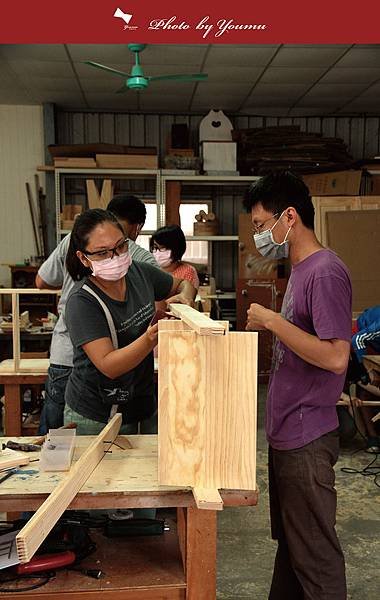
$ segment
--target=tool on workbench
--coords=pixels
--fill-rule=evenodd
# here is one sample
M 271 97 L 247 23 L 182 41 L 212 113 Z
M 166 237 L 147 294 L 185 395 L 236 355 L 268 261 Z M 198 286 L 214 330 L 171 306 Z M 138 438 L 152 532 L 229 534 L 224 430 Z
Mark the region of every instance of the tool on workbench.
M 4 444 L 2 444 L 2 449 L 8 448 L 12 450 L 16 450 L 26 452 L 33 452 L 40 451 L 42 445 L 46 439 L 46 435 L 35 438 L 31 443 L 25 442 L 19 442 L 11 440 Z M 75 429 L 77 426 L 77 424 L 72 422 L 57 429 Z
M 18 442 L 10 440 L 4 444 L 2 444 L 2 448 L 3 450 L 7 448 L 13 450 L 25 452 L 34 452 L 39 451 L 41 450 L 41 446 L 35 444 L 23 442 Z
M 18 472 L 18 469 L 16 468 L 12 468 L 7 471 L 3 471 L 0 473 L 6 473 L 0 477 L 0 483 L 1 483 L 9 478 L 9 477 Z

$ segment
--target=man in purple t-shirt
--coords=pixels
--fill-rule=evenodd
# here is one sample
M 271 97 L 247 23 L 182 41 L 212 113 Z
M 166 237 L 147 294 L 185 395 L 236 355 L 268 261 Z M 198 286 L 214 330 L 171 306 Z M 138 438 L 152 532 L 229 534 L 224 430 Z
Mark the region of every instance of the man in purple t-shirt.
M 263 256 L 272 259 L 290 258 L 292 269 L 280 315 L 258 304 L 251 304 L 248 314 L 247 330 L 266 329 L 276 336 L 266 410 L 266 428 L 269 445 L 269 482 L 272 537 L 279 540 L 269 600 L 347 600 L 344 558 L 335 529 L 336 499 L 334 466 L 339 453 L 336 404 L 343 388 L 350 348 L 351 330 L 351 285 L 348 270 L 336 254 L 322 247 L 314 233 L 314 210 L 308 189 L 303 181 L 289 172 L 264 176 L 248 192 L 243 205 L 251 213 L 256 247 Z

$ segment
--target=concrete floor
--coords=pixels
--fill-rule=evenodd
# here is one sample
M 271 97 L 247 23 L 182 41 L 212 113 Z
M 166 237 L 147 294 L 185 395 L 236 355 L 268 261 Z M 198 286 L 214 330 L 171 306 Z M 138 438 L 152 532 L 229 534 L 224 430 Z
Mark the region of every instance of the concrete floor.
M 218 545 L 217 576 L 218 600 L 267 600 L 271 580 L 276 544 L 270 537 L 267 467 L 267 447 L 264 429 L 265 397 L 266 388 L 262 386 L 259 396 L 259 419 L 257 467 L 258 484 L 260 492 L 258 507 L 226 508 L 218 516 Z M 354 440 L 349 447 L 342 449 L 336 468 L 336 484 L 338 495 L 337 530 L 345 554 L 348 586 L 348 600 L 377 600 L 380 596 L 380 489 L 373 483 L 373 478 L 342 473 L 340 467 L 364 468 L 374 456 L 363 452 L 353 454 L 354 450 L 361 447 L 360 441 Z M 380 467 L 380 456 L 376 464 Z

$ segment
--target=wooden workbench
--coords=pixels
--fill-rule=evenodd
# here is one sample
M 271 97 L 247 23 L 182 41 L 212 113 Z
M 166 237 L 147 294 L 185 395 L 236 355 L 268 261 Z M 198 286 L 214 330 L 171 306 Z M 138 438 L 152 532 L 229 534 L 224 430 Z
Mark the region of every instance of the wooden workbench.
M 83 565 L 88 568 L 95 565 L 106 573 L 105 579 L 96 580 L 66 571 L 59 572 L 56 578 L 38 590 L 16 594 L 19 600 L 45 600 L 58 597 L 73 600 L 87 599 L 116 600 L 216 600 L 216 511 L 196 509 L 191 489 L 158 485 L 157 435 L 141 436 L 127 436 L 134 448 L 124 451 L 112 445 L 112 454 L 106 454 L 69 508 L 83 509 L 177 507 L 177 526 L 161 536 L 146 538 L 109 539 L 102 537 L 103 545 L 99 544 L 96 554 L 88 557 Z M 36 510 L 65 475 L 61 473 L 39 473 L 38 462 L 33 462 L 22 469 L 30 473 L 16 475 L 3 482 L 0 487 L 0 511 L 19 510 Z M 257 504 L 257 491 L 221 491 L 225 506 L 251 506 Z M 94 437 L 79 436 L 74 458 L 78 458 Z M 13 598 L 15 594 L 0 594 L 0 598 Z M 36 453 L 30 453 L 31 458 L 37 458 Z
M 5 403 L 4 410 L 5 414 L 4 419 L 4 434 L 8 436 L 21 436 L 22 412 L 21 389 L 21 385 L 33 385 L 45 383 L 49 364 L 49 359 L 22 359 L 20 362 L 24 367 L 32 369 L 30 372 L 12 372 L 13 360 L 5 360 L 0 363 L 0 384 L 4 385 L 4 391 Z

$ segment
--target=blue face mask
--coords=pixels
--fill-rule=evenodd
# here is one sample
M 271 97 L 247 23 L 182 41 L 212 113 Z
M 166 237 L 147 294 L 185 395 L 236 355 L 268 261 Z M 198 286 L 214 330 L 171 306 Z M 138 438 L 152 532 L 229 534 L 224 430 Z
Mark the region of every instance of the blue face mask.
M 274 240 L 272 231 L 279 221 L 284 213 L 284 211 L 273 226 L 269 229 L 257 234 L 254 234 L 254 242 L 259 253 L 263 256 L 270 259 L 280 259 L 287 258 L 289 254 L 289 244 L 287 240 L 291 228 L 288 229 L 283 242 L 279 243 Z

